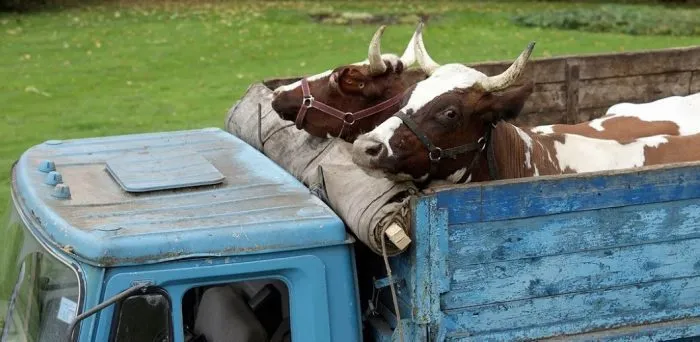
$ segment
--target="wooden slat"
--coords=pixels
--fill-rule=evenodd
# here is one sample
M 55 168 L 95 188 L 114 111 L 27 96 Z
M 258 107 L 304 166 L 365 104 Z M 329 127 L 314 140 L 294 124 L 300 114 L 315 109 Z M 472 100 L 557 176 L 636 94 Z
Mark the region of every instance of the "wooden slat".
M 453 271 L 451 289 L 442 299 L 445 310 L 510 301 L 624 286 L 676 278 L 700 276 L 700 238 L 669 242 L 647 244 L 569 254 L 562 254 L 538 258 L 532 258 L 478 265 L 464 265 L 453 259 L 454 263 L 450 264 Z
M 536 338 L 554 336 L 566 333 L 572 334 L 607 328 L 679 319 L 700 316 L 700 277 L 669 280 L 604 290 L 546 297 L 468 308 L 461 310 L 447 310 L 448 320 L 454 322 L 454 329 L 450 335 L 468 334 L 473 340 L 483 340 L 489 335 L 498 333 L 498 340 L 514 340 L 521 337 Z
M 610 106 L 601 106 L 603 107 L 584 108 L 580 109 L 578 114 L 579 116 L 577 122 L 578 123 L 586 121 L 589 121 L 602 116 L 606 113 Z
M 635 245 L 695 238 L 700 238 L 700 201 L 689 200 L 586 211 L 500 222 L 496 224 L 489 222 L 450 226 L 449 231 L 450 250 L 447 257 L 451 262 L 466 266 L 471 265 L 541 257 Z
M 645 75 L 580 81 L 579 92 L 579 104 L 580 108 L 584 108 L 608 106 L 621 102 L 631 101 L 636 102 L 646 102 L 674 95 L 687 95 L 690 84 L 690 72 L 676 72 L 654 75 Z
M 573 175 L 545 176 L 534 178 L 524 178 L 449 187 L 438 193 L 438 207 L 449 209 L 449 223 L 455 224 L 484 221 L 491 221 L 556 214 L 566 212 L 616 207 L 695 198 L 700 198 L 700 163 L 683 163 L 645 167 L 640 169 L 577 174 Z
M 579 86 L 580 70 L 579 65 L 573 62 L 567 61 L 566 68 L 566 108 L 567 114 L 566 119 L 566 123 L 573 124 L 578 120 L 579 105 L 578 101 L 579 97 Z
M 582 342 L 586 341 L 613 342 L 627 342 L 631 341 L 646 342 L 666 341 L 669 342 L 690 342 L 696 340 L 684 340 L 678 341 L 677 338 L 700 336 L 700 318 L 695 317 L 683 319 L 642 325 L 634 325 L 613 329 L 609 329 L 582 334 L 561 336 L 540 340 L 540 342 Z
M 525 104 L 522 111 L 523 113 L 538 112 L 562 111 L 566 109 L 566 88 L 564 83 L 554 83 L 550 84 L 538 84 L 531 95 L 530 95 Z
M 571 63 L 575 63 L 581 65 L 580 79 L 584 80 L 614 77 L 621 77 L 672 72 L 700 70 L 700 45 L 691 47 L 675 48 L 633 52 L 562 56 L 557 57 L 531 60 L 522 79 L 531 80 L 535 74 L 537 83 L 562 82 L 566 80 L 565 65 L 567 60 Z M 512 60 L 474 63 L 466 64 L 489 75 L 501 73 L 512 63 L 516 56 Z
M 690 92 L 691 94 L 700 92 L 700 71 L 696 71 L 692 73 L 692 75 L 690 85 Z
M 656 51 L 647 51 L 628 53 L 621 53 L 606 55 L 586 57 L 571 58 L 572 61 L 576 60 L 580 62 L 581 70 L 580 76 L 582 80 L 604 78 L 633 76 L 649 74 L 672 73 L 682 71 L 687 71 L 700 70 L 700 47 L 694 47 L 690 48 L 679 48 L 667 49 Z

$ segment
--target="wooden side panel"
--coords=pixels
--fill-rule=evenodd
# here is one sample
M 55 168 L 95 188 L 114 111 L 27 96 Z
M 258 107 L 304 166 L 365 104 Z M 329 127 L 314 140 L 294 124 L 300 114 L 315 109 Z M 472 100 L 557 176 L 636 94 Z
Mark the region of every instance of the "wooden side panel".
M 685 48 L 678 48 L 649 51 L 581 56 L 568 56 L 535 60 L 529 62 L 523 75 L 516 85 L 533 80 L 539 88 L 546 85 L 550 89 L 558 89 L 545 91 L 541 94 L 536 90 L 526 104 L 522 114 L 523 118 L 518 119 L 514 123 L 530 126 L 559 123 L 575 123 L 585 121 L 602 115 L 609 106 L 621 102 L 647 102 L 674 95 L 685 95 L 700 91 L 700 81 L 697 76 L 700 71 L 700 46 Z M 468 65 L 489 75 L 501 74 L 513 61 L 500 62 L 474 63 Z M 536 115 L 532 113 L 546 113 L 546 115 Z M 558 111 L 565 111 L 564 116 Z
M 688 93 L 692 94 L 700 92 L 700 71 L 694 71 L 692 74 L 691 78 L 690 87 L 690 92 Z
M 661 281 L 595 291 L 559 295 L 479 306 L 447 311 L 448 320 L 455 324 L 451 336 L 467 335 L 476 340 L 490 339 L 492 334 L 502 338 L 496 340 L 512 340 L 525 337 L 533 339 L 564 334 L 580 333 L 593 330 L 687 318 L 700 315 L 700 277 L 692 277 Z
M 674 95 L 687 95 L 690 84 L 690 72 L 675 72 L 655 75 L 644 75 L 613 78 L 584 80 L 580 81 L 578 102 L 580 107 L 585 108 L 608 106 L 621 102 L 646 102 Z
M 571 59 L 583 61 L 581 64 L 581 79 L 595 79 L 631 76 L 636 75 L 670 73 L 681 71 L 700 70 L 700 48 L 676 48 L 645 52 L 620 53 L 614 54 L 585 57 L 575 57 Z
M 438 206 L 448 209 L 450 224 L 459 224 L 473 222 L 503 220 L 548 215 L 567 212 L 626 206 L 695 198 L 700 198 L 700 163 L 654 167 L 647 167 L 640 170 L 629 170 L 622 172 L 607 172 L 533 178 L 480 183 L 466 186 L 452 187 L 438 193 Z
M 452 291 L 443 297 L 443 309 L 447 310 L 489 304 L 495 301 L 502 302 L 589 291 L 671 279 L 700 276 L 700 249 L 695 247 L 700 246 L 700 238 L 678 241 L 612 248 L 601 250 L 524 259 L 487 264 L 463 265 L 457 263 L 453 266 Z

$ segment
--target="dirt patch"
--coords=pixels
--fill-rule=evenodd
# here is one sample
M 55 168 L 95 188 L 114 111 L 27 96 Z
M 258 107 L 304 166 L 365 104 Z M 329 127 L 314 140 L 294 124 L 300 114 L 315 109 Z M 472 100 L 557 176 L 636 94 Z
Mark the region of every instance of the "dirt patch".
M 363 24 L 382 25 L 405 24 L 416 24 L 421 20 L 426 23 L 430 20 L 434 21 L 438 17 L 434 14 L 422 13 L 403 13 L 381 14 L 373 14 L 366 12 L 319 12 L 310 14 L 311 19 L 316 22 L 324 24 L 339 25 L 354 25 Z

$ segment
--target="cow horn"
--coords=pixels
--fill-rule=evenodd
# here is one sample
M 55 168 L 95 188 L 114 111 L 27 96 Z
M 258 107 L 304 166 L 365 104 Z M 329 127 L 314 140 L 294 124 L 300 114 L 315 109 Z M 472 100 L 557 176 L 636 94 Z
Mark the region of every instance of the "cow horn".
M 441 66 L 433 60 L 429 55 L 424 45 L 423 40 L 422 33 L 424 25 L 423 22 L 420 22 L 416 30 L 415 37 L 415 50 L 416 58 L 422 70 L 429 76 L 438 68 Z
M 380 45 L 381 37 L 387 25 L 382 25 L 375 33 L 369 46 L 368 57 L 369 64 L 370 74 L 374 75 L 381 74 L 386 72 L 387 67 L 382 58 Z
M 526 48 L 506 71 L 498 75 L 489 77 L 482 81 L 478 82 L 483 89 L 487 91 L 496 91 L 504 89 L 512 85 L 522 74 L 525 69 L 525 66 L 535 46 L 535 41 L 529 43 Z
M 422 26 L 422 21 L 421 21 L 414 32 L 411 39 L 408 44 L 400 59 L 404 67 L 407 68 L 412 65 L 416 62 L 415 48 L 415 44 L 419 31 Z

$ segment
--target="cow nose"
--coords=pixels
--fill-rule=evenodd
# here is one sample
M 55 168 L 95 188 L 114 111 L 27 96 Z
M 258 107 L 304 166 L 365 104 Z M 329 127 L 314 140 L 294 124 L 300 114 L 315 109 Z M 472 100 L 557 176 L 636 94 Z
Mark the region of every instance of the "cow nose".
M 370 166 L 374 164 L 387 153 L 384 144 L 376 140 L 365 137 L 359 137 L 353 144 L 353 159 L 359 166 Z

